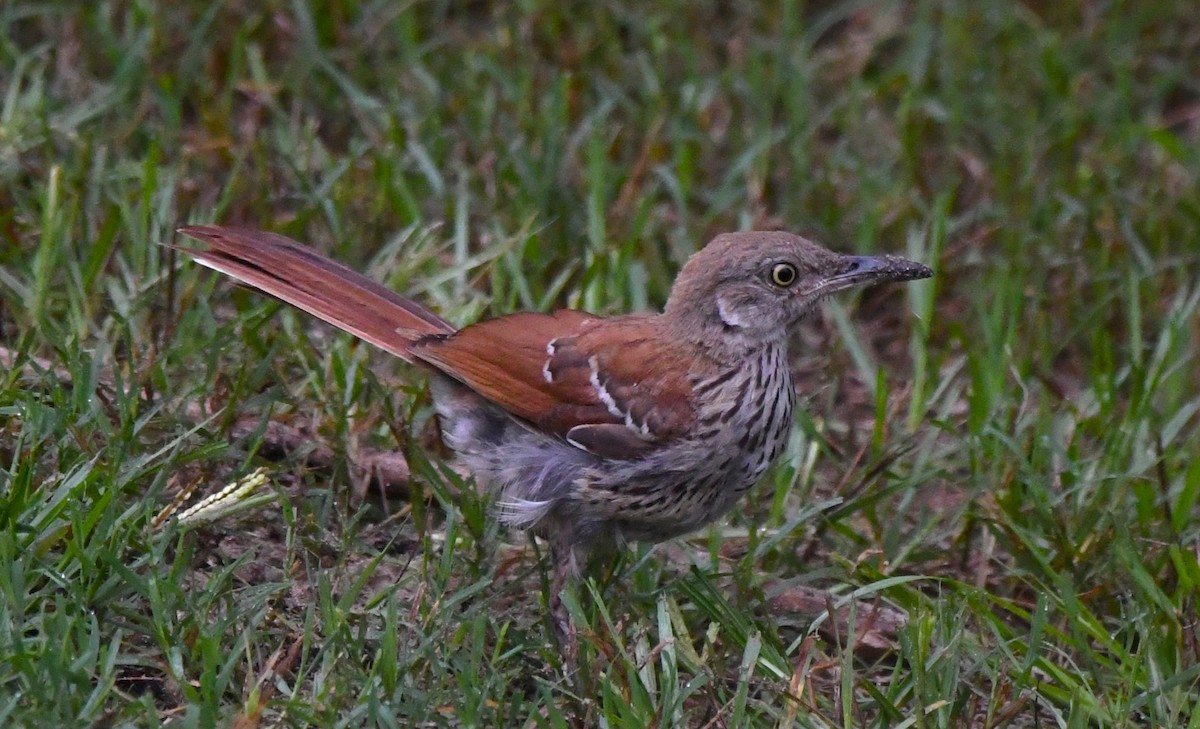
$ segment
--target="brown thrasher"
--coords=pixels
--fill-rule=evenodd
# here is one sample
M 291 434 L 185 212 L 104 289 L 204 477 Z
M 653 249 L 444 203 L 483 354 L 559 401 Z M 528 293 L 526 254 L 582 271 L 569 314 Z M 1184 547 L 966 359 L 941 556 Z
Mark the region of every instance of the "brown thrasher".
M 930 268 L 901 258 L 840 255 L 785 231 L 722 234 L 689 259 L 677 278 L 663 313 L 602 317 L 579 311 L 521 312 L 457 328 L 424 307 L 286 237 L 268 232 L 199 225 L 179 231 L 206 244 L 185 250 L 199 262 L 283 300 L 430 372 L 431 390 L 445 440 L 480 483 L 494 494 L 501 520 L 547 538 L 556 562 L 552 604 L 556 603 L 563 581 L 590 547 L 604 542 L 659 541 L 698 529 L 727 512 L 782 452 L 791 430 L 796 396 L 788 366 L 789 329 L 828 294 L 853 286 L 930 277 Z M 568 630 L 555 610 L 559 630 Z

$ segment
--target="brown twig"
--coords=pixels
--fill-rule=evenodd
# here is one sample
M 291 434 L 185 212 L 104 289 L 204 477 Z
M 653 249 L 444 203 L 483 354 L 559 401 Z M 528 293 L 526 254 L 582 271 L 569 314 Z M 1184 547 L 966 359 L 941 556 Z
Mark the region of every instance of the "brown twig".
M 776 615 L 785 614 L 812 620 L 829 612 L 829 617 L 818 626 L 818 631 L 825 639 L 840 642 L 853 633 L 855 637 L 854 645 L 882 653 L 894 650 L 900 630 L 907 624 L 908 616 L 898 609 L 876 602 L 856 601 L 830 611 L 828 607 L 834 597 L 828 591 L 806 586 L 795 586 L 787 588 L 767 600 L 767 607 Z M 767 586 L 768 595 L 773 590 Z

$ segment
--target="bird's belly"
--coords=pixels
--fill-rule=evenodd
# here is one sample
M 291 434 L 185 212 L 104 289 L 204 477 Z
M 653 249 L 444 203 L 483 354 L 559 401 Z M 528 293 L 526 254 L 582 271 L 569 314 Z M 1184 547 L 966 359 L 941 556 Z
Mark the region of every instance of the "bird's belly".
M 794 393 L 790 382 L 781 377 L 759 392 L 752 407 L 735 407 L 730 417 L 711 418 L 711 427 L 635 460 L 601 459 L 556 438 L 532 432 L 497 410 L 477 406 L 476 396 L 455 383 L 439 383 L 445 391 L 436 396 L 446 439 L 480 482 L 495 495 L 498 515 L 513 527 L 531 529 L 558 542 L 661 541 L 694 531 L 722 516 L 760 479 L 785 448 L 793 422 Z M 476 448 L 463 448 L 464 443 L 476 443 Z M 465 408 L 455 406 L 461 400 Z
M 667 448 L 638 467 L 638 474 L 614 473 L 585 486 L 576 495 L 587 507 L 609 520 L 623 539 L 633 541 L 660 541 L 691 532 L 712 522 L 731 509 L 750 487 L 756 484 L 785 449 L 793 423 L 792 410 L 794 395 L 788 382 L 785 389 L 765 395 L 777 405 L 756 411 L 761 416 L 735 420 L 727 424 L 716 437 L 711 434 Z

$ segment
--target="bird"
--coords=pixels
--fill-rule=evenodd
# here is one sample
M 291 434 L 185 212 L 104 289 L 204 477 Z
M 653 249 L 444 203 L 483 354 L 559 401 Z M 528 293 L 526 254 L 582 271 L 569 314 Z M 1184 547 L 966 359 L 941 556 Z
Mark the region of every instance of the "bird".
M 182 248 L 196 261 L 299 308 L 428 372 L 430 392 L 443 440 L 479 485 L 492 495 L 495 514 L 506 525 L 531 532 L 547 542 L 553 563 L 550 602 L 556 633 L 569 642 L 574 633 L 561 602 L 561 590 L 596 546 L 660 542 L 701 529 L 727 513 L 783 453 L 792 429 L 797 396 L 788 365 L 789 332 L 829 294 L 855 287 L 932 277 L 929 266 L 898 257 L 839 254 L 786 230 L 721 233 L 683 264 L 661 312 L 602 316 L 578 310 L 510 313 L 459 328 L 422 305 L 282 234 L 234 227 L 195 224 L 178 230 L 196 242 Z

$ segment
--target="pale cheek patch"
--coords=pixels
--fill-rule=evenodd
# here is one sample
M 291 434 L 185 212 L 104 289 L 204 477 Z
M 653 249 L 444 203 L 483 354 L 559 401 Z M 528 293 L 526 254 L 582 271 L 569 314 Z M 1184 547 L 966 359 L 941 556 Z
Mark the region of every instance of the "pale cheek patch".
M 717 300 L 718 312 L 721 319 L 726 325 L 737 328 L 741 328 L 747 325 L 738 312 L 734 311 L 724 296 L 718 296 Z

